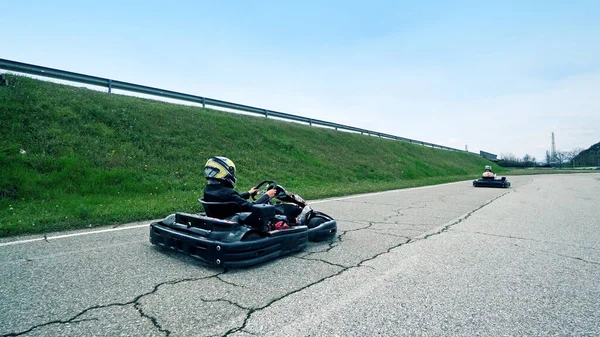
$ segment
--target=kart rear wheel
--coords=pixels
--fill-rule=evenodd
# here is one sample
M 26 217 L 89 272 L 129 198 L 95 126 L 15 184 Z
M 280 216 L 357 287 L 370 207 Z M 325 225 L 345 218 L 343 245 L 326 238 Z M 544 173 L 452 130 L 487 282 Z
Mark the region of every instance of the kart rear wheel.
M 307 227 L 310 228 L 314 228 L 325 222 L 327 220 L 321 217 L 314 217 L 308 222 Z

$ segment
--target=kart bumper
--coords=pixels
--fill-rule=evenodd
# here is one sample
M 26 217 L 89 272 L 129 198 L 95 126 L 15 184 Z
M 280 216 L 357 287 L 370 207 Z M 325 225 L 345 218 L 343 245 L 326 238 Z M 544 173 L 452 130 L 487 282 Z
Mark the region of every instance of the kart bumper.
M 312 242 L 324 241 L 332 238 L 336 235 L 337 231 L 337 223 L 334 219 L 324 222 L 317 226 L 313 228 L 308 228 L 308 240 Z
M 201 232 L 193 232 L 171 227 L 156 221 L 150 225 L 150 242 L 160 247 L 181 252 L 206 263 L 224 267 L 231 267 L 235 268 L 246 267 L 262 263 L 290 253 L 302 250 L 306 247 L 309 234 L 306 226 L 300 226 L 289 229 L 269 232 L 268 236 L 252 241 L 241 241 L 227 242 L 211 238 L 211 231 Z
M 511 186 L 510 182 L 504 179 L 479 179 L 473 181 L 473 186 L 476 187 L 488 187 L 503 188 L 507 188 Z

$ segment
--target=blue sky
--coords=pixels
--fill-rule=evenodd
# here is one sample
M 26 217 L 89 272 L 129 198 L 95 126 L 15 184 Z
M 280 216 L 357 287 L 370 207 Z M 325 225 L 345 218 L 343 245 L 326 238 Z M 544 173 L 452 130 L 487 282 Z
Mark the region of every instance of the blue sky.
M 600 140 L 600 1 L 453 1 L 406 2 L 402 1 L 109 1 L 22 1 L 2 2 L 2 29 L 0 33 L 0 58 L 35 64 L 240 103 L 364 128 L 458 148 L 496 153 L 511 153 L 519 157 L 529 154 L 541 161 L 550 146 L 550 132 L 555 132 L 557 149 L 587 148 Z

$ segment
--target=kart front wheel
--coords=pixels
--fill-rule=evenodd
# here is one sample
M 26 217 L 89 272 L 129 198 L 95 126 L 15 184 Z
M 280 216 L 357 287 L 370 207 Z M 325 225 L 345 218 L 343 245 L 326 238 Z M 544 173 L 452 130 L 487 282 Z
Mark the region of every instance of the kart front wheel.
M 250 233 L 246 233 L 242 238 L 241 241 L 254 241 L 258 240 L 262 238 L 260 234 L 256 232 L 248 232 Z

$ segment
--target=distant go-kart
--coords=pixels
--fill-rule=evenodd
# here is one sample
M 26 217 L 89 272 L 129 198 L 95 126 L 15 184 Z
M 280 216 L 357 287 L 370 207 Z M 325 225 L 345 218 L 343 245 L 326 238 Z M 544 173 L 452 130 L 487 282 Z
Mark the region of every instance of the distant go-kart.
M 327 214 L 312 210 L 300 196 L 289 193 L 281 186 L 270 180 L 265 180 L 255 187 L 259 189 L 264 186 L 262 193 L 274 188 L 277 192 L 274 197 L 280 201 L 276 208 L 285 210 L 285 213 L 300 217 L 301 225 L 296 225 L 293 219 L 288 219 L 289 228 L 276 230 L 274 225 L 287 218 L 277 211 L 271 200 L 264 204 L 254 204 L 250 212 L 243 212 L 236 202 L 209 202 L 199 199 L 206 213 L 195 214 L 181 213 L 171 214 L 164 219 L 150 224 L 150 242 L 157 246 L 181 252 L 207 263 L 225 267 L 247 267 L 261 263 L 304 249 L 309 241 L 320 241 L 332 239 L 337 231 L 336 221 Z
M 496 178 L 498 177 L 483 177 L 481 178 L 473 181 L 473 186 L 476 187 L 488 187 L 507 188 L 511 186 L 510 182 L 506 180 L 506 177 Z

